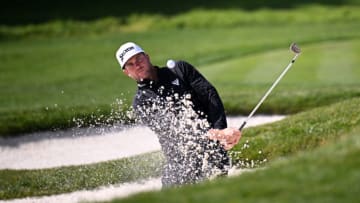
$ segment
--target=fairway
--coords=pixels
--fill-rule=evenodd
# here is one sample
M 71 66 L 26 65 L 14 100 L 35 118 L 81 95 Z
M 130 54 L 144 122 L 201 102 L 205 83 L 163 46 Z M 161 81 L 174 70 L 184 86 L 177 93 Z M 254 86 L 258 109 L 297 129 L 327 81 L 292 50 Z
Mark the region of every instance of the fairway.
M 281 82 L 284 85 L 296 85 L 300 86 L 305 85 L 315 86 L 332 85 L 355 85 L 360 83 L 360 70 L 358 66 L 360 59 L 356 54 L 360 51 L 360 40 L 347 40 L 343 41 L 336 41 L 315 43 L 307 45 L 301 47 L 303 52 L 291 70 Z M 237 58 L 205 66 L 201 70 L 209 79 L 220 84 L 233 82 L 248 85 L 271 84 L 280 74 L 293 57 L 293 54 L 285 47 L 282 49 L 278 49 L 274 51 L 270 51 Z
M 170 30 L 166 32 L 149 31 L 151 32 L 129 34 L 125 33 L 115 35 L 111 34 L 94 37 L 26 40 L 9 42 L 1 42 L 0 58 L 2 62 L 0 80 L 0 134 L 14 134 L 45 129 L 67 128 L 75 125 L 73 118 L 87 119 L 91 115 L 98 116 L 109 113 L 118 100 L 127 105 L 131 103 L 135 89 L 134 82 L 124 76 L 113 54 L 120 43 L 126 40 L 139 42 L 149 54 L 155 64 L 163 67 L 169 58 L 188 61 L 196 66 L 216 87 L 223 98 L 228 114 L 247 114 L 270 85 L 290 61 L 293 56 L 288 49 L 291 42 L 296 41 L 303 51 L 298 60 L 270 97 L 259 110 L 259 113 L 273 113 L 282 114 L 295 113 L 318 105 L 305 97 L 311 98 L 321 92 L 323 97 L 318 99 L 321 104 L 327 104 L 357 95 L 360 75 L 357 65 L 359 61 L 357 54 L 360 48 L 358 37 L 359 33 L 353 30 L 354 24 L 346 23 L 315 27 L 306 25 L 272 26 L 250 26 L 233 29 L 212 29 L 210 33 L 206 29 Z M 272 33 L 271 40 L 258 33 Z M 293 36 L 295 27 L 304 31 Z M 184 39 L 194 39 L 195 44 Z M 181 42 L 172 47 L 174 41 Z
M 297 41 L 302 48 L 304 53 L 294 69 L 284 78 L 284 82 L 300 85 L 305 83 L 318 84 L 352 84 L 359 81 L 359 71 L 355 67 L 359 59 L 356 54 L 359 49 L 359 40 L 350 40 L 354 34 L 333 32 L 332 29 L 344 29 L 347 25 L 336 25 L 332 28 L 328 27 L 329 31 L 327 42 L 316 42 L 316 38 L 323 37 L 310 27 L 304 26 L 303 29 L 307 31 L 297 37 L 291 37 L 291 25 L 286 31 L 280 27 L 253 27 L 238 29 L 212 30 L 211 34 L 204 37 L 206 30 L 188 30 L 182 31 L 176 35 L 170 31 L 165 35 L 158 33 L 141 34 L 97 37 L 99 38 L 42 40 L 0 43 L 1 48 L 0 57 L 2 61 L 0 81 L 1 98 L 0 96 L 1 111 L 41 108 L 59 106 L 93 106 L 113 103 L 116 98 L 123 97 L 130 99 L 134 91 L 133 82 L 122 74 L 114 57 L 114 52 L 122 41 L 127 40 L 139 41 L 147 49 L 155 64 L 163 66 L 168 58 L 187 60 L 195 65 L 220 89 L 227 83 L 237 87 L 243 84 L 255 85 L 271 83 L 287 64 L 292 56 L 288 49 L 290 42 Z M 186 38 L 191 38 L 197 41 L 194 48 L 186 40 L 175 47 L 169 46 L 171 41 L 178 41 Z M 264 32 L 273 32 L 274 36 L 280 36 L 269 40 L 256 35 Z M 351 38 L 339 41 L 331 39 L 339 36 Z M 310 43 L 303 40 L 312 34 Z M 162 44 L 162 49 L 156 48 L 155 44 Z M 155 38 L 150 36 L 157 34 Z

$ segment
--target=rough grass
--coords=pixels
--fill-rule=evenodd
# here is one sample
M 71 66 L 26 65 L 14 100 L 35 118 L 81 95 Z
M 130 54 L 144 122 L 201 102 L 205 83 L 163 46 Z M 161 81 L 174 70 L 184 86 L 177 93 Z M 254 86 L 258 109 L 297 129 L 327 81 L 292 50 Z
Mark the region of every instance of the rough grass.
M 274 10 L 267 8 L 261 8 L 254 10 L 246 10 L 239 8 L 218 9 L 220 8 L 204 9 L 200 8 L 190 9 L 176 15 L 167 15 L 148 13 L 140 14 L 136 12 L 124 17 L 106 17 L 91 21 L 81 21 L 68 19 L 62 20 L 54 20 L 40 24 L 32 24 L 17 26 L 0 26 L 0 40 L 8 40 L 29 38 L 82 36 L 87 35 L 94 36 L 106 33 L 133 32 L 144 32 L 152 30 L 187 29 L 212 28 L 232 28 L 240 26 L 253 25 L 294 25 L 305 24 L 320 25 L 326 23 L 360 22 L 360 6 L 356 5 L 329 6 L 321 5 L 305 5 L 290 9 L 284 9 Z

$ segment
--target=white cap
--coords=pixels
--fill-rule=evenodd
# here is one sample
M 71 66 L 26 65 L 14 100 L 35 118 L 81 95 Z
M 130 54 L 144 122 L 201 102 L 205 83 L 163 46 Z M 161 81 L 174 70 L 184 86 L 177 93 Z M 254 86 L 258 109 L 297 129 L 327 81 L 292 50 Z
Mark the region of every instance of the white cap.
M 133 56 L 139 53 L 144 53 L 144 51 L 141 47 L 136 44 L 132 42 L 127 42 L 120 46 L 116 53 L 116 58 L 118 61 L 121 67 L 124 68 L 124 64 Z

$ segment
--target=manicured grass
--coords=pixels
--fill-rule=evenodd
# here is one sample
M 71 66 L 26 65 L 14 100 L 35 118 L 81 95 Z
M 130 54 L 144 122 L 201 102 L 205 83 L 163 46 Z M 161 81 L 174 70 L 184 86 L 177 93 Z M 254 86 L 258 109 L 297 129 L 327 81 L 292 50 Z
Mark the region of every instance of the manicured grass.
M 358 199 L 359 137 L 360 72 L 358 67 L 360 50 L 359 7 L 333 7 L 311 6 L 287 10 L 257 10 L 253 12 L 237 12 L 233 10 L 195 10 L 168 18 L 154 15 L 130 15 L 125 22 L 111 17 L 88 23 L 67 21 L 51 22 L 36 26 L 0 27 L 0 136 L 7 136 L 34 131 L 63 128 L 79 125 L 77 119 L 86 122 L 80 125 L 97 125 L 121 122 L 135 90 L 135 83 L 122 74 L 114 56 L 115 51 L 122 42 L 137 41 L 150 55 L 154 63 L 162 66 L 168 58 L 188 60 L 215 85 L 223 99 L 228 114 L 249 113 L 277 76 L 290 61 L 292 54 L 286 49 L 292 41 L 298 42 L 303 52 L 287 75 L 261 107 L 257 113 L 288 113 L 295 114 L 282 121 L 261 127 L 245 129 L 242 140 L 232 151 L 233 159 L 243 167 L 262 166 L 267 168 L 240 177 L 219 180 L 197 185 L 136 196 L 125 201 L 145 202 L 149 201 L 172 202 L 235 202 L 239 200 L 246 202 L 350 202 Z M 32 196 L 57 194 L 135 180 L 150 176 L 159 176 L 160 156 L 155 154 L 88 165 L 38 170 L 0 170 L 0 200 Z
M 360 154 L 360 129 L 356 127 L 353 131 L 342 134 L 342 138 L 313 150 L 300 153 L 294 156 L 277 161 L 270 164 L 264 169 L 246 173 L 238 177 L 229 178 L 173 189 L 166 189 L 159 192 L 151 192 L 138 194 L 128 198 L 115 200 L 110 202 L 201 202 L 222 202 L 226 203 L 231 202 L 326 202 L 330 203 L 335 202 L 357 202 L 359 199 L 359 194 L 360 188 L 359 184 L 360 178 L 359 173 L 360 159 L 358 158 Z
M 59 167 L 59 168 L 35 170 L 0 170 L 0 199 L 10 199 L 31 196 L 36 196 L 56 194 L 70 192 L 78 190 L 91 189 L 101 186 L 111 185 L 112 184 L 133 181 L 150 177 L 156 177 L 160 175 L 162 162 L 162 154 L 158 152 L 112 161 L 110 161 L 80 166 Z
M 351 40 L 347 41 L 333 41 L 314 44 L 302 47 L 303 52 L 290 70 L 275 89 L 259 110 L 268 113 L 296 113 L 311 108 L 315 106 L 324 105 L 352 97 L 360 95 L 360 88 L 359 84 L 360 70 L 357 66 L 360 62 L 360 60 L 355 53 L 360 53 L 360 40 Z M 229 113 L 247 113 L 249 109 L 253 107 L 271 85 L 284 69 L 292 57 L 292 54 L 286 49 L 271 51 L 264 53 L 250 55 L 212 64 L 201 69 L 205 76 L 217 86 Z
M 2 136 L 33 131 L 74 126 L 73 118 L 81 114 L 80 119 L 101 112 L 111 112 L 111 105 L 119 98 L 127 105 L 131 102 L 135 88 L 134 82 L 122 74 L 113 53 L 121 43 L 128 40 L 139 42 L 149 53 L 155 64 L 163 65 L 168 58 L 184 59 L 194 64 L 216 86 L 223 98 L 228 114 L 248 113 L 278 74 L 287 64 L 292 56 L 287 50 L 291 41 L 298 41 L 305 51 L 288 75 L 259 111 L 259 113 L 293 113 L 319 105 L 328 104 L 341 99 L 359 95 L 357 82 L 360 76 L 355 67 L 358 62 L 357 55 L 359 48 L 359 32 L 355 29 L 357 24 L 349 23 L 327 24 L 317 26 L 305 25 L 246 26 L 232 29 L 205 29 L 169 30 L 165 32 L 153 31 L 144 33 L 122 34 L 112 34 L 95 37 L 27 40 L 1 43 L 0 58 L 2 62 L 0 80 L 0 132 Z M 341 73 L 327 76 L 321 73 L 326 65 L 318 65 L 326 60 L 328 64 L 335 64 L 329 68 L 337 71 L 342 67 L 335 55 L 342 54 L 345 49 L 347 54 L 343 55 L 349 68 L 341 69 Z M 331 56 L 317 54 L 318 49 L 324 51 L 326 46 L 343 47 L 342 49 L 333 48 L 324 52 Z M 314 71 L 318 72 L 324 78 L 314 77 Z M 264 37 L 262 33 L 269 33 L 273 38 Z
M 245 129 L 243 133 L 247 137 L 242 139 L 239 143 L 233 150 L 234 152 L 239 151 L 243 151 L 242 146 L 248 141 L 252 148 L 250 153 L 236 153 L 235 158 L 254 160 L 260 161 L 264 159 L 271 160 L 278 157 L 289 156 L 300 151 L 307 151 L 336 140 L 343 135 L 360 125 L 360 111 L 358 107 L 360 103 L 359 97 L 347 100 L 330 105 L 313 109 L 305 112 L 299 113 L 276 123 L 260 127 Z M 261 154 L 257 153 L 262 150 Z
M 358 200 L 359 186 L 358 166 L 359 162 L 360 86 L 359 55 L 360 51 L 359 6 L 326 7 L 315 5 L 288 10 L 269 10 L 263 9 L 254 11 L 216 10 L 195 10 L 169 17 L 153 15 L 130 15 L 125 21 L 113 18 L 106 18 L 91 22 L 60 21 L 31 26 L 0 27 L 0 137 L 35 131 L 91 125 L 105 125 L 123 121 L 135 89 L 135 83 L 122 74 L 114 56 L 115 51 L 122 42 L 137 41 L 150 55 L 154 63 L 163 66 L 168 58 L 187 60 L 196 66 L 217 88 L 224 102 L 228 114 L 248 114 L 293 56 L 287 49 L 292 41 L 298 42 L 303 52 L 293 67 L 261 107 L 257 113 L 272 113 L 295 114 L 277 123 L 243 130 L 243 139 L 231 152 L 234 162 L 245 168 L 262 167 L 266 168 L 234 178 L 227 178 L 196 185 L 138 195 L 123 201 L 134 202 L 297 202 L 350 202 Z M 57 194 L 136 180 L 151 176 L 159 176 L 162 159 L 159 152 L 130 158 L 86 165 L 37 170 L 0 170 L 0 199 L 6 199 Z
M 232 151 L 234 163 L 238 163 L 241 167 L 246 168 L 258 167 L 286 157 L 291 157 L 301 152 L 310 151 L 322 146 L 337 142 L 352 133 L 358 134 L 360 131 L 353 131 L 353 129 L 360 125 L 360 110 L 358 107 L 360 103 L 360 98 L 354 98 L 337 103 L 329 106 L 321 107 L 291 116 L 279 122 L 259 127 L 246 129 L 245 128 L 242 140 Z M 8 199 L 32 196 L 56 194 L 83 189 L 89 189 L 105 185 L 131 181 L 150 176 L 159 176 L 161 158 L 160 154 L 150 154 L 127 159 L 96 164 L 40 170 L 0 170 L 0 199 Z M 329 158 L 320 156 L 318 161 L 326 162 Z M 272 185 L 264 185 L 264 187 L 269 187 Z M 301 173 L 302 168 L 299 168 L 299 173 Z M 265 166 L 271 170 L 271 166 Z M 270 181 L 263 177 L 264 181 Z M 244 149 L 245 144 L 249 146 Z M 215 185 L 216 182 L 209 185 Z M 162 196 L 164 193 L 158 193 Z M 237 187 L 236 183 L 233 187 Z

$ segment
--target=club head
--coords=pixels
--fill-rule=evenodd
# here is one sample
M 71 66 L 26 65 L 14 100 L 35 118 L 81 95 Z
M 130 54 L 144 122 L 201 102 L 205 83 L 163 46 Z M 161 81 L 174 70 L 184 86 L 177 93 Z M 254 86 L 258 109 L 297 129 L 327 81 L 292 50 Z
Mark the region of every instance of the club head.
M 296 43 L 292 43 L 290 46 L 290 50 L 295 53 L 297 54 L 301 53 L 301 50 Z

